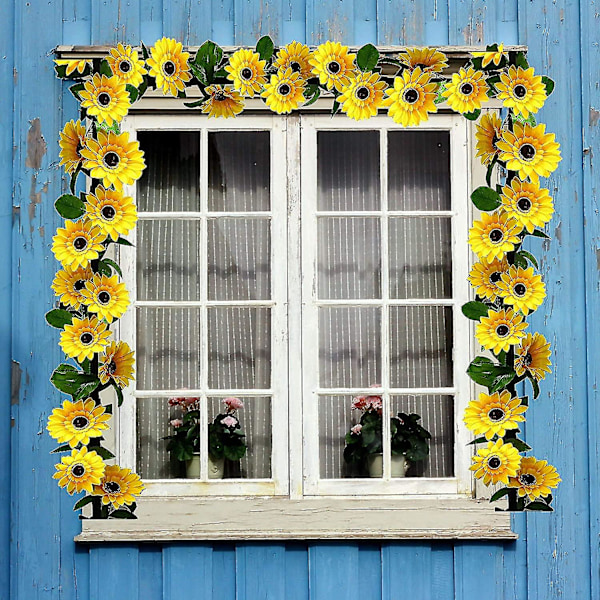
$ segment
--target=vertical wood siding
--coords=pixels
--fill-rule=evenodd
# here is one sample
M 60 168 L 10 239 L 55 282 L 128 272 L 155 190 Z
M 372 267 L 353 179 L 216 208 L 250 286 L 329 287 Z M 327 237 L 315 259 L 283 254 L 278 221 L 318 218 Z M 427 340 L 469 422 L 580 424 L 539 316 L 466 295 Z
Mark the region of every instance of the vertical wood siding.
M 480 597 L 521 600 L 600 598 L 600 511 L 597 495 L 600 488 L 600 412 L 599 403 L 600 227 L 597 158 L 600 154 L 599 0 L 334 0 L 66 0 L 58 1 L 0 2 L 0 217 L 0 399 L 0 506 L 12 508 L 11 542 L 7 509 L 0 514 L 0 597 L 13 600 L 125 598 L 129 600 L 189 599 L 384 600 L 401 597 L 438 600 Z M 54 444 L 45 431 L 46 416 L 62 400 L 47 380 L 60 357 L 57 332 L 46 327 L 42 315 L 52 305 L 50 286 L 56 265 L 49 247 L 57 223 L 52 204 L 64 186 L 58 163 L 57 135 L 66 120 L 76 117 L 76 105 L 54 77 L 49 51 L 58 44 L 151 43 L 164 34 L 197 45 L 209 37 L 224 45 L 253 43 L 264 33 L 283 43 L 296 39 L 313 45 L 332 38 L 350 44 L 482 44 L 495 41 L 528 44 L 531 64 L 557 81 L 557 88 L 539 116 L 562 142 L 563 162 L 548 183 L 556 202 L 552 241 L 546 244 L 542 268 L 549 296 L 531 328 L 541 328 L 553 344 L 555 372 L 545 383 L 526 426 L 537 456 L 554 460 L 564 480 L 556 497 L 557 514 L 512 517 L 520 539 L 513 543 L 432 542 L 362 543 L 257 543 L 76 546 L 72 540 L 79 527 L 70 498 L 51 481 L 54 459 L 47 454 Z M 10 405 L 9 360 L 13 360 L 14 405 Z

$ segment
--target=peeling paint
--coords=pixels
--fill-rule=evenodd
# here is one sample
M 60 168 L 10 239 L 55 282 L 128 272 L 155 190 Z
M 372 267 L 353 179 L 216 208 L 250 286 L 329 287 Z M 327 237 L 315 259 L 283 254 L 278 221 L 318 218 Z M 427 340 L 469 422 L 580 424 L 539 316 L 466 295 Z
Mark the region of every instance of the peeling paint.
M 600 110 L 598 110 L 592 107 L 590 107 L 589 112 L 589 127 L 592 127 L 597 126 L 600 120 Z
M 599 272 L 600 270 L 600 249 L 597 249 L 596 251 L 597 269 Z
M 27 150 L 26 167 L 38 170 L 41 168 L 41 162 L 43 157 L 47 151 L 47 144 L 41 132 L 41 122 L 39 118 L 36 118 L 31 121 L 27 136 Z
M 18 72 L 16 68 L 13 68 L 13 82 L 15 86 L 18 84 Z
M 19 362 L 12 360 L 11 365 L 11 404 L 15 405 L 19 404 L 21 381 L 22 375 L 22 370 Z
M 562 223 L 559 223 L 557 227 L 555 229 L 554 235 L 560 245 L 562 242 Z
M 44 226 L 40 226 L 38 229 L 39 234 L 42 240 L 45 239 L 45 228 Z

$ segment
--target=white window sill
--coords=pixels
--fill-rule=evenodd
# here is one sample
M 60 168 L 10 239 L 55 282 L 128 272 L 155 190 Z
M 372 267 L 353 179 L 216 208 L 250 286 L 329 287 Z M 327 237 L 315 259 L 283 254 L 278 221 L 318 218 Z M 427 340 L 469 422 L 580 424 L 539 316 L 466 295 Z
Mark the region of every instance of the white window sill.
M 436 498 L 410 497 L 397 499 L 381 498 L 306 498 L 299 500 L 284 498 L 256 498 L 144 497 L 139 500 L 136 520 L 82 520 L 82 533 L 75 537 L 76 542 L 154 542 L 197 540 L 300 540 L 323 539 L 497 539 L 510 540 L 519 537 L 510 529 L 510 513 L 495 511 L 489 501 L 466 498 Z

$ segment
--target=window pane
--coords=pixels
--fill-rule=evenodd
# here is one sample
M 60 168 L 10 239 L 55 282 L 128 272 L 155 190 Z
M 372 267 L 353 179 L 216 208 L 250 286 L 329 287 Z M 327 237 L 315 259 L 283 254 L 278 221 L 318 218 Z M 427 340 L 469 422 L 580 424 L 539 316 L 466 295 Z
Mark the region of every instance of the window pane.
M 268 211 L 270 207 L 270 133 L 266 131 L 225 131 L 208 133 L 208 173 L 209 180 L 208 211 L 229 212 L 252 211 Z M 286 168 L 282 162 L 281 168 Z
M 380 223 L 378 218 L 339 217 L 321 217 L 318 222 L 318 269 L 319 297 L 325 299 L 372 299 L 381 297 L 381 254 Z
M 452 385 L 452 352 L 453 344 L 452 321 L 452 307 L 430 306 L 415 306 L 411 307 L 394 306 L 390 308 L 390 376 L 391 386 L 400 388 L 417 387 L 443 387 Z
M 138 307 L 137 312 L 137 337 L 136 341 L 137 351 L 137 379 L 138 389 L 150 389 L 159 390 L 164 389 L 199 388 L 200 381 L 200 308 L 158 308 Z
M 381 315 L 379 307 L 320 307 L 319 312 L 319 366 L 321 387 L 364 387 L 381 382 Z
M 188 132 L 140 131 L 137 136 L 145 155 L 146 167 L 139 181 L 137 202 L 139 211 L 200 211 L 199 178 L 199 132 Z
M 235 415 L 240 425 L 239 431 L 244 433 L 245 437 L 243 439 L 247 447 L 246 454 L 238 461 L 225 460 L 224 471 L 224 478 L 267 479 L 271 477 L 271 448 L 272 444 L 271 435 L 271 397 L 247 397 L 239 396 L 244 404 L 243 408 L 236 411 Z M 208 422 L 212 423 L 218 415 L 226 416 L 222 398 L 209 398 L 208 405 Z
M 317 145 L 318 211 L 345 211 L 380 210 L 379 141 L 379 131 L 318 131 L 317 136 Z
M 149 221 L 139 220 L 137 227 L 137 299 L 142 300 L 167 301 L 186 300 L 198 300 L 200 296 L 199 256 L 200 248 L 200 222 L 185 220 L 165 220 Z
M 388 209 L 393 210 L 423 210 L 434 211 L 451 209 L 450 187 L 450 153 L 449 148 L 450 136 L 448 131 L 390 131 L 388 135 Z
M 430 453 L 429 457 L 410 466 L 406 477 L 452 477 L 454 473 L 454 396 L 430 395 L 421 396 L 405 395 L 405 396 L 391 396 L 391 413 L 395 416 L 400 412 L 407 414 L 417 413 L 421 418 L 419 424 L 427 430 L 433 436 L 429 442 Z
M 414 218 L 389 218 L 390 286 L 390 298 L 452 298 L 451 222 L 449 217 L 418 217 Z
M 269 308 L 229 307 L 213 307 L 208 309 L 209 387 L 213 389 L 268 389 L 270 385 L 271 359 L 271 312 Z
M 208 280 L 210 300 L 265 300 L 270 298 L 270 220 L 266 218 L 256 219 L 234 218 L 208 219 Z

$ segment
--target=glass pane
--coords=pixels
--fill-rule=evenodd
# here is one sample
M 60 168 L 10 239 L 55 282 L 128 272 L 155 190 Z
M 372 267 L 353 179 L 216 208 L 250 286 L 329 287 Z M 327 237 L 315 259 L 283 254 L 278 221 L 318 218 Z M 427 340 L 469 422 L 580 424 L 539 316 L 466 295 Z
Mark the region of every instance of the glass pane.
M 381 315 L 379 307 L 321 307 L 319 311 L 319 367 L 321 387 L 365 387 L 381 382 Z
M 418 414 L 421 418 L 419 424 L 427 430 L 433 436 L 429 442 L 429 453 L 428 457 L 411 465 L 405 476 L 410 477 L 452 477 L 454 473 L 454 396 L 430 395 L 422 396 L 406 395 L 404 396 L 391 396 L 391 413 L 395 416 L 400 412 L 407 414 Z
M 271 397 L 240 397 L 243 403 L 243 407 L 228 415 L 222 398 L 209 398 L 208 405 L 208 422 L 212 424 L 215 420 L 219 423 L 228 416 L 233 416 L 239 423 L 240 427 L 238 431 L 244 434 L 243 440 L 247 448 L 245 455 L 238 461 L 225 460 L 224 467 L 224 478 L 267 479 L 271 477 L 271 450 L 272 446 L 271 403 Z
M 380 223 L 378 218 L 338 217 L 321 217 L 318 222 L 318 268 L 319 298 L 328 299 L 373 299 L 381 297 L 381 280 Z
M 208 139 L 208 187 L 208 211 L 229 212 L 252 211 L 268 211 L 270 207 L 270 133 L 266 131 L 224 131 L 220 132 L 209 132 Z
M 415 218 L 389 218 L 390 286 L 390 298 L 452 298 L 451 217 L 417 217 Z
M 199 181 L 200 177 L 199 164 L 199 132 L 151 131 L 139 131 L 137 137 L 145 154 L 146 168 L 138 182 L 138 211 L 200 211 Z
M 234 218 L 208 219 L 208 283 L 210 300 L 266 300 L 270 298 L 270 220 L 266 218 L 256 219 Z
M 208 309 L 209 387 L 213 389 L 266 389 L 270 387 L 271 360 L 271 316 L 269 308 L 230 307 L 213 307 Z
M 451 210 L 450 185 L 450 135 L 448 131 L 390 131 L 388 135 L 388 209 L 393 210 Z
M 200 296 L 200 278 L 198 265 L 199 261 L 200 221 L 174 220 L 147 221 L 139 220 L 137 228 L 137 296 L 139 300 L 162 300 L 166 301 L 189 300 L 198 300 Z
M 152 389 L 156 390 L 167 389 L 196 388 L 200 387 L 200 308 L 157 308 L 139 307 L 137 311 L 137 345 L 136 360 L 138 389 Z
M 379 131 L 318 131 L 317 136 L 317 145 L 318 211 L 355 211 L 380 209 L 379 140 Z
M 453 336 L 452 307 L 430 306 L 415 306 L 411 307 L 393 306 L 390 309 L 390 376 L 391 386 L 400 388 L 419 387 L 440 387 L 451 386 L 453 381 L 452 360 Z

